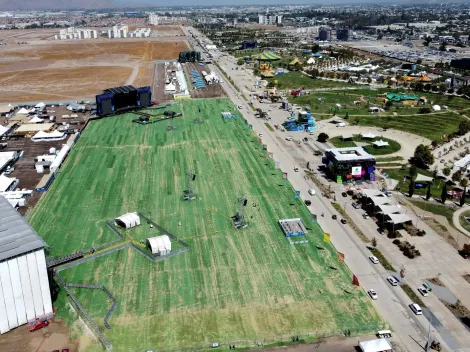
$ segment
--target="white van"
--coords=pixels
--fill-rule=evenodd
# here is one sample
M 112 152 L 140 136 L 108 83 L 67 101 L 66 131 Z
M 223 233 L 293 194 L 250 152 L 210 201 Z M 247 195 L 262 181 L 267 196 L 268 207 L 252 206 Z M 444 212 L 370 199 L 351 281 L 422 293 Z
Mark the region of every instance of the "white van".
M 287 137 L 286 139 L 287 141 L 291 141 L 294 139 L 291 137 Z
M 422 315 L 422 311 L 421 307 L 417 304 L 416 303 L 412 303 L 411 305 L 410 303 L 410 307 L 413 312 L 417 315 Z
M 341 123 L 337 123 L 336 126 L 337 127 L 345 127 L 346 126 L 344 122 L 339 122 Z

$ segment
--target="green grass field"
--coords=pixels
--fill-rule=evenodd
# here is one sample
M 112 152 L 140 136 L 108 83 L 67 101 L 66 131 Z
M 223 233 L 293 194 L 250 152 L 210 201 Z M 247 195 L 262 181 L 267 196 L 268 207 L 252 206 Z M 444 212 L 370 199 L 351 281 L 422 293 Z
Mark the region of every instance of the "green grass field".
M 355 142 L 364 143 L 368 143 L 368 145 L 363 147 L 367 152 L 373 155 L 385 155 L 394 153 L 400 150 L 401 148 L 400 144 L 393 140 L 379 136 L 372 139 L 364 139 L 359 135 L 353 135 L 353 139 L 348 139 L 343 141 L 341 137 L 337 136 L 329 139 L 329 142 L 334 146 L 338 148 L 351 147 L 355 147 L 357 146 Z M 374 147 L 372 142 L 382 140 L 390 144 L 387 146 L 378 148 Z
M 299 72 L 290 72 L 281 75 L 277 75 L 273 78 L 268 78 L 267 81 L 277 81 L 276 86 L 280 89 L 298 89 L 303 88 L 308 89 L 323 88 L 352 87 L 357 86 L 357 84 L 338 81 L 334 81 L 318 79 L 314 79 L 306 75 Z
M 120 302 L 110 321 L 112 329 L 104 331 L 117 351 L 157 350 L 208 346 L 210 342 L 236 342 L 239 346 L 258 338 L 309 332 L 316 336 L 339 334 L 347 328 L 354 334 L 373 331 L 386 325 L 361 289 L 351 284 L 352 276 L 346 265 L 338 262 L 336 250 L 324 241 L 320 225 L 311 222 L 309 210 L 298 200 L 294 200 L 294 191 L 288 182 L 281 180 L 281 171 L 276 169 L 259 142 L 242 119 L 221 119 L 221 111 L 233 111 L 240 118 L 238 110 L 228 99 L 207 99 L 176 103 L 172 109 L 183 113 L 183 117 L 146 126 L 130 123 L 136 115 L 128 114 L 91 122 L 64 165 L 49 191 L 44 196 L 30 217 L 31 224 L 50 246 L 52 255 L 60 256 L 114 239 L 114 235 L 105 225 L 105 221 L 129 211 L 140 211 L 190 245 L 190 251 L 155 264 L 130 248 L 60 272 L 67 282 L 105 285 Z M 111 303 L 101 291 L 74 288 L 73 292 L 100 326 Z M 277 223 L 277 219 L 301 217 L 308 228 L 308 244 L 289 245 Z M 244 194 L 249 200 L 246 212 L 249 228 L 233 231 L 230 218 L 236 211 L 236 198 Z M 181 195 L 186 186 L 185 173 L 193 169 L 197 175 L 195 183 L 198 200 L 183 203 Z M 60 316 L 68 316 L 64 309 L 66 298 L 62 291 L 58 303 Z M 134 234 L 142 240 L 147 225 L 143 224 Z M 195 118 L 205 118 L 205 124 L 193 124 Z M 166 131 L 170 123 L 178 128 L 173 131 Z M 99 346 L 88 346 L 87 350 L 100 350 Z

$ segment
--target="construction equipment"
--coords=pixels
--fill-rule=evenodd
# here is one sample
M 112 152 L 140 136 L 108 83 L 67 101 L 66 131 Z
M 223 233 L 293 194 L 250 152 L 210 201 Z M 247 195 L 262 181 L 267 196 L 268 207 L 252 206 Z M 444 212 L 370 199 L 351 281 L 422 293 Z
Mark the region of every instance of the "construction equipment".
M 234 216 L 230 217 L 232 218 L 232 222 L 235 229 L 242 229 L 247 227 L 249 225 L 246 223 L 245 216 L 245 208 L 247 204 L 247 200 L 244 196 L 240 196 L 237 200 L 238 207 L 237 212 Z
M 47 320 L 43 321 L 37 320 L 39 321 L 34 322 L 34 324 L 29 326 L 29 331 L 32 332 L 39 330 L 49 325 L 49 321 Z

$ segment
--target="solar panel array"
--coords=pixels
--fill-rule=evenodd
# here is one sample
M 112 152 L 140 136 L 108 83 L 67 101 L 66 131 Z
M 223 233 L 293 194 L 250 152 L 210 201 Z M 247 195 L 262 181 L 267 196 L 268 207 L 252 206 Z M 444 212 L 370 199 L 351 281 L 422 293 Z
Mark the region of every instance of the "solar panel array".
M 190 72 L 191 78 L 191 79 L 196 88 L 199 89 L 205 88 L 206 86 L 201 76 L 197 70 L 193 70 Z

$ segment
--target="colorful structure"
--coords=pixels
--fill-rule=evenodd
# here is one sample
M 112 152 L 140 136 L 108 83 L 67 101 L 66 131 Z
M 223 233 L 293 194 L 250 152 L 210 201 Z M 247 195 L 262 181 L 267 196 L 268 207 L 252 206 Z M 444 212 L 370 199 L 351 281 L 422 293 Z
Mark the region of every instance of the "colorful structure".
M 420 99 L 420 98 L 414 95 L 402 94 L 391 93 L 387 93 L 386 96 L 387 99 L 394 102 L 400 102 L 410 100 L 419 101 Z
M 259 55 L 258 55 L 257 59 L 260 71 L 261 70 L 270 70 L 272 69 L 271 62 L 280 60 L 282 58 L 281 57 L 274 53 L 269 51 L 264 51 Z
M 300 111 L 296 120 L 295 118 L 295 113 L 292 113 L 291 117 L 288 121 L 283 124 L 284 128 L 288 131 L 313 131 L 317 129 L 314 119 L 310 112 L 304 111 Z
M 349 148 L 335 148 L 326 150 L 325 155 L 322 159 L 322 162 L 325 166 L 330 177 L 340 183 L 344 181 L 352 179 L 367 180 L 375 180 L 375 167 L 376 163 L 375 158 L 361 147 L 351 147 Z

